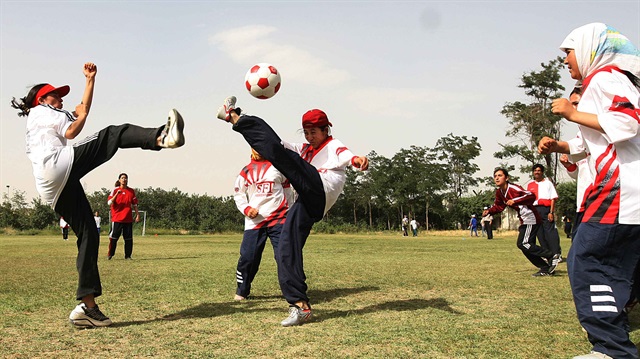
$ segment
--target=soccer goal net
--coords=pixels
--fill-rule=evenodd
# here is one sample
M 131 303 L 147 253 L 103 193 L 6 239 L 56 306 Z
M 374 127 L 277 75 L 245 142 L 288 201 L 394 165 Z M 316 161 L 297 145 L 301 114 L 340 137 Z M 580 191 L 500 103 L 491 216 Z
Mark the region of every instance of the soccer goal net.
M 141 232 L 140 233 L 141 236 L 145 236 L 146 230 L 147 211 L 139 210 L 138 211 L 141 217 L 141 222 L 137 224 L 142 224 L 141 228 L 137 225 L 135 221 L 133 223 L 133 230 L 134 234 L 136 233 L 137 229 L 136 227 L 140 228 Z M 109 221 L 110 227 L 112 222 L 110 210 L 109 212 Z

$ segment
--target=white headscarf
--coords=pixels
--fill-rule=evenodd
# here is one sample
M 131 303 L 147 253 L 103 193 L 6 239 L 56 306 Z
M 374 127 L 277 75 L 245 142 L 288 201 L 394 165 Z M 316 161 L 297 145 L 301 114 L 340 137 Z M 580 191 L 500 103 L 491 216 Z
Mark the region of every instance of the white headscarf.
M 560 46 L 560 49 L 565 52 L 569 49 L 574 49 L 579 71 L 583 79 L 587 78 L 590 74 L 599 69 L 606 66 L 615 66 L 624 71 L 628 71 L 637 78 L 640 78 L 640 52 L 628 39 L 613 28 L 602 23 L 592 23 L 580 27 L 572 31 L 565 39 Z

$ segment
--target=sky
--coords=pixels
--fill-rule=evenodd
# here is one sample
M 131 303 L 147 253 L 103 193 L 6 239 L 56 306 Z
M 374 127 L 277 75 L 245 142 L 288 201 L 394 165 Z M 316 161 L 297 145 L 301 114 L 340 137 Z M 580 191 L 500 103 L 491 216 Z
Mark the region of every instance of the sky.
M 112 159 L 84 177 L 82 183 L 88 193 L 113 186 L 120 172 L 128 173 L 130 187 L 174 189 L 195 195 L 230 196 L 239 170 L 250 161 L 250 149 L 241 136 L 215 116 L 225 96 L 235 95 L 243 111 L 263 118 L 288 142 L 305 142 L 300 130 L 302 114 L 312 108 L 324 109 L 333 125 L 332 134 L 360 156 L 374 150 L 387 158 L 413 145 L 434 148 L 437 140 L 448 135 L 477 137 L 483 152 L 474 162 L 481 168 L 474 176 L 487 177 L 500 162 L 492 154 L 514 139 L 504 137 L 509 121 L 499 113 L 506 102 L 530 101 L 518 86 L 524 73 L 541 70 L 541 64 L 563 55 L 557 47 L 572 29 L 591 22 L 606 22 L 628 37 L 636 46 L 640 45 L 640 1 L 202 1 L 0 1 L 0 189 L 5 195 L 17 190 L 25 192 L 27 199 L 37 196 L 31 166 L 25 152 L 25 122 L 10 105 L 10 99 L 24 97 L 33 85 L 45 82 L 58 86 L 69 84 L 72 90 L 64 99 L 65 110 L 73 110 L 80 101 L 84 88 L 83 63 L 93 61 L 98 67 L 93 104 L 83 132 L 70 145 L 112 124 L 130 123 L 157 128 L 165 122 L 170 109 L 178 109 L 185 121 L 186 144 L 182 148 L 157 152 L 134 149 L 120 150 Z M 253 99 L 243 86 L 247 69 L 260 61 L 273 64 L 281 73 L 283 83 L 277 95 L 267 100 Z M 569 93 L 574 83 L 564 69 L 562 83 Z M 563 127 L 565 138 L 572 138 L 578 128 L 570 124 Z

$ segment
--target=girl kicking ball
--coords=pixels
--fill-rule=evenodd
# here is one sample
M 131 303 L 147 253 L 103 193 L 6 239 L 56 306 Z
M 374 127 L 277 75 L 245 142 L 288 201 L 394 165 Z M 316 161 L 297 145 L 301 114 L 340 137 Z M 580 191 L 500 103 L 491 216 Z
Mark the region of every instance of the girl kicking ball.
M 183 129 L 184 124 L 180 115 L 175 109 L 170 111 L 166 125 L 155 128 L 143 128 L 128 124 L 108 127 L 71 146 L 67 145 L 67 140 L 76 138 L 83 129 L 91 107 L 97 68 L 94 63 L 86 63 L 83 67 L 86 83 L 82 100 L 72 113 L 63 109 L 63 99 L 70 91 L 69 86 L 56 87 L 45 83 L 34 86 L 24 98 L 11 100 L 11 106 L 19 111 L 18 116 L 27 116 L 26 153 L 31 160 L 38 193 L 60 215 L 69 223 L 77 237 L 78 254 L 76 263 L 79 277 L 76 299 L 81 301 L 71 313 L 69 319 L 76 327 L 101 327 L 111 325 L 111 320 L 101 312 L 94 299 L 103 293 L 97 263 L 98 258 L 99 236 L 90 205 L 79 180 L 92 170 L 112 158 L 119 148 L 139 148 L 151 150 L 181 147 L 184 143 Z
M 303 264 L 303 248 L 314 223 L 320 221 L 336 201 L 344 186 L 346 179 L 345 169 L 349 164 L 364 171 L 369 167 L 368 159 L 363 156 L 355 156 L 344 144 L 332 137 L 330 129 L 332 125 L 324 111 L 316 109 L 306 112 L 302 117 L 302 124 L 305 137 L 308 143 L 294 144 L 283 142 L 270 126 L 263 120 L 255 116 L 241 115 L 240 108 L 236 108 L 236 98 L 232 96 L 227 98 L 218 113 L 218 118 L 233 124 L 233 129 L 243 135 L 246 141 L 278 170 L 287 177 L 297 193 L 297 199 L 289 209 L 278 247 L 278 276 L 282 293 L 290 306 L 288 317 L 280 323 L 284 326 L 291 326 L 303 324 L 311 319 L 311 313 Z

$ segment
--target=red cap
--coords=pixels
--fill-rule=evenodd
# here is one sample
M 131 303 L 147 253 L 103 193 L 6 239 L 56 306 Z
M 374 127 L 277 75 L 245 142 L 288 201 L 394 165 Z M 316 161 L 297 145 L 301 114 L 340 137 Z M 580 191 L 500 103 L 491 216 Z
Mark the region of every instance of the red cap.
M 33 101 L 32 107 L 34 107 L 38 105 L 38 99 L 45 96 L 50 93 L 53 92 L 57 93 L 61 98 L 65 96 L 69 93 L 70 89 L 71 88 L 67 85 L 56 88 L 53 86 L 49 84 L 45 84 L 37 93 Z
M 302 117 L 302 124 L 303 128 L 320 127 L 327 126 L 332 126 L 332 123 L 328 119 L 327 115 L 321 110 L 317 109 L 313 109 L 306 112 Z

